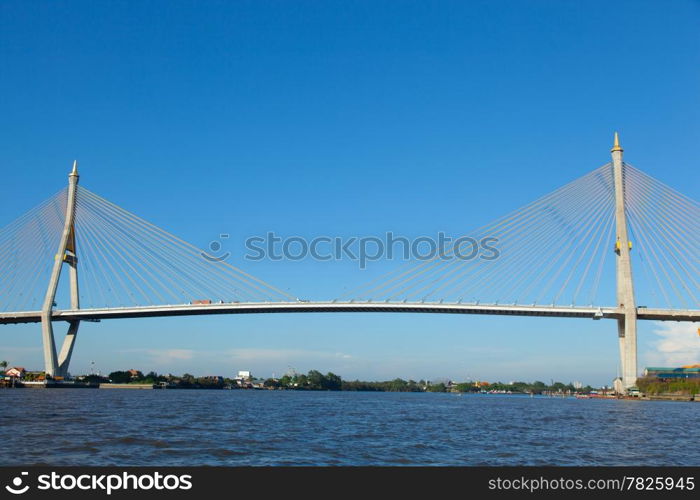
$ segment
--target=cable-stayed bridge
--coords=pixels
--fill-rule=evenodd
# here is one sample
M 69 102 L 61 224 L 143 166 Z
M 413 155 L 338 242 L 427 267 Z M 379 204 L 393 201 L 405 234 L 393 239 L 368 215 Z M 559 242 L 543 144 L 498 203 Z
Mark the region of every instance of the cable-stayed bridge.
M 316 312 L 353 312 L 475 314 L 611 319 L 617 321 L 623 388 L 633 387 L 637 374 L 636 320 L 700 321 L 700 204 L 623 161 L 623 152 L 616 133 L 611 162 L 509 214 L 470 233 L 470 238 L 428 260 L 410 263 L 330 301 L 302 301 L 224 261 L 206 258 L 202 250 L 80 186 L 76 163 L 67 187 L 0 230 L 0 324 L 41 322 L 46 374 L 66 376 L 81 321 L 123 318 L 223 314 Z M 464 258 L 473 242 L 488 239 L 497 246 L 497 258 Z M 55 346 L 54 321 L 68 322 L 68 330 L 59 353 Z M 615 286 L 605 286 L 613 275 Z

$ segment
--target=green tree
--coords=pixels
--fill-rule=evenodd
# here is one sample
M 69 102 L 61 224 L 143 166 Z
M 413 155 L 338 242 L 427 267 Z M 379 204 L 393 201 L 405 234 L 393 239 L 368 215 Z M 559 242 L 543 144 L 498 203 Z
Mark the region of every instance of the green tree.
M 102 383 L 108 381 L 105 378 L 95 374 L 90 374 L 90 375 L 83 376 L 82 381 L 88 383 Z
M 439 383 L 429 385 L 427 389 L 428 392 L 446 392 L 446 386 L 443 382 L 439 382 Z
M 127 371 L 114 371 L 109 374 L 108 377 L 111 382 L 119 384 L 124 383 L 129 383 L 131 380 L 131 374 Z
M 567 390 L 567 386 L 564 384 L 560 382 L 554 382 L 550 388 L 550 390 L 557 392 L 564 392 Z
M 478 392 L 480 388 L 476 387 L 475 387 L 473 383 L 459 383 L 461 384 L 457 384 L 456 388 L 458 392 Z
M 331 372 L 328 372 L 325 377 L 326 379 L 326 389 L 336 391 L 341 390 L 343 381 L 341 377 Z
M 263 385 L 264 387 L 279 388 L 281 385 L 280 381 L 276 380 L 272 378 L 269 378 L 264 381 Z
M 27 381 L 34 381 L 38 380 L 45 379 L 47 378 L 44 372 L 28 372 L 24 375 L 23 379 Z
M 303 375 L 299 375 L 295 376 L 293 380 L 296 387 L 302 389 L 308 388 L 308 381 L 307 376 L 302 374 Z
M 316 370 L 312 370 L 308 372 L 306 377 L 307 379 L 309 388 L 313 390 L 321 390 L 325 389 L 326 380 L 323 374 Z
M 189 387 L 193 386 L 195 382 L 195 378 L 192 374 L 186 373 L 182 375 L 179 385 L 185 387 Z
M 157 384 L 161 382 L 165 382 L 168 380 L 167 377 L 163 375 L 159 375 L 158 373 L 154 371 L 150 371 L 144 376 L 142 382 L 147 383 Z
M 540 394 L 545 391 L 547 387 L 545 383 L 541 381 L 536 381 L 531 385 L 532 391 L 532 392 L 536 394 Z
M 397 378 L 389 382 L 389 386 L 388 390 L 394 392 L 404 392 L 407 385 L 406 381 L 400 378 Z
M 8 365 L 8 362 L 4 360 L 0 361 L 0 367 L 2 370 L 4 372 Z

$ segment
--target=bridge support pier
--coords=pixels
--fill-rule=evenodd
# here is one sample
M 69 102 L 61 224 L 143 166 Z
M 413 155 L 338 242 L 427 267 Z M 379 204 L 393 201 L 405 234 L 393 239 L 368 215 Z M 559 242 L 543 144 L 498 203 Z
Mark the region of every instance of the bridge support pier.
M 60 357 L 57 357 L 52 321 L 52 314 L 61 271 L 65 261 L 70 267 L 69 276 L 71 310 L 79 309 L 79 298 L 76 243 L 74 222 L 77 187 L 79 178 L 76 161 L 70 174 L 64 227 L 59 244 L 41 313 L 42 335 L 45 369 L 45 374 L 52 377 L 61 376 L 66 376 L 79 326 L 79 320 L 71 322 L 61 350 Z
M 621 372 L 620 377 L 623 392 L 636 385 L 637 373 L 637 351 L 636 328 L 636 314 L 634 318 L 626 318 L 618 320 L 618 332 Z
M 58 375 L 65 377 L 68 375 L 68 369 L 79 327 L 79 321 L 71 321 L 65 338 L 62 347 L 58 360 Z

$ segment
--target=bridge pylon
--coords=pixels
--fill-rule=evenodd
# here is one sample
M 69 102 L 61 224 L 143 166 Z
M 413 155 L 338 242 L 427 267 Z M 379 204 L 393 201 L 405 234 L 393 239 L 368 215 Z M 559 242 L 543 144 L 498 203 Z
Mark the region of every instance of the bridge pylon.
M 625 179 L 623 173 L 623 150 L 620 144 L 617 132 L 615 132 L 613 148 L 611 150 L 615 198 L 616 241 L 614 250 L 616 254 L 616 274 L 617 302 L 616 306 L 620 315 L 618 319 L 618 333 L 621 368 L 621 390 L 626 391 L 631 387 L 635 386 L 637 377 L 637 309 L 635 299 L 631 261 L 631 253 L 632 245 L 628 233 L 625 197 Z
M 76 160 L 68 178 L 69 182 L 64 226 L 52 270 L 41 312 L 42 335 L 44 355 L 45 373 L 53 377 L 60 376 L 66 376 L 79 326 L 80 320 L 70 321 L 68 330 L 58 357 L 57 357 L 55 341 L 53 332 L 52 317 L 58 285 L 62 268 L 64 263 L 68 264 L 69 268 L 70 302 L 72 311 L 80 308 L 79 298 L 76 237 L 74 220 L 75 216 L 76 197 L 79 178 Z

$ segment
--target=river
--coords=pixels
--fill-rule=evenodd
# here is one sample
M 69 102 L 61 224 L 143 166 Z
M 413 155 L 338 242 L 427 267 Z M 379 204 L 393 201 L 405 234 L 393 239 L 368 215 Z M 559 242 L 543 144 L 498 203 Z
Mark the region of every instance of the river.
M 700 465 L 700 403 L 578 399 L 495 395 L 466 395 L 426 393 L 298 392 L 289 391 L 129 390 L 52 390 L 0 389 L 0 406 L 2 412 L 0 465 L 138 465 L 161 466 L 200 465 L 234 466 L 303 465 L 572 465 Z

